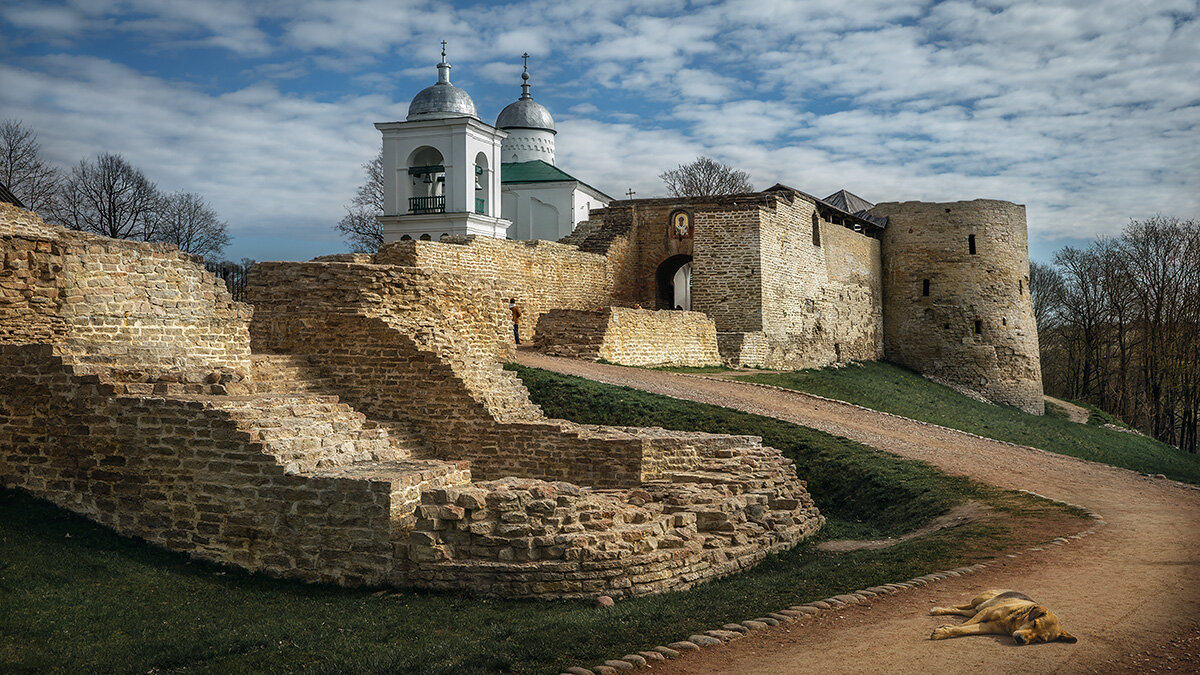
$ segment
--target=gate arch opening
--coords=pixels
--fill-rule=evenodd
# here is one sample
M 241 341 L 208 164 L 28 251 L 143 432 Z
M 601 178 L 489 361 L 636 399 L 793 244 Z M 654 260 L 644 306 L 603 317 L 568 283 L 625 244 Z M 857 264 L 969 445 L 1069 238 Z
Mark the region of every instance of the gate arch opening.
M 660 264 L 656 273 L 657 309 L 671 309 L 680 308 L 687 311 L 691 311 L 691 296 L 692 256 L 680 254 L 669 257 Z

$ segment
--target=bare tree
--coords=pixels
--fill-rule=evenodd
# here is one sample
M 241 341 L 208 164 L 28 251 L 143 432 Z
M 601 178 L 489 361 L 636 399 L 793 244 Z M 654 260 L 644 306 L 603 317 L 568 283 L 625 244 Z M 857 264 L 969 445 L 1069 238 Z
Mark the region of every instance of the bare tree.
M 227 224 L 219 220 L 216 213 L 201 196 L 194 193 L 176 192 L 164 198 L 159 213 L 155 231 L 154 240 L 175 244 L 181 251 L 207 257 L 216 257 L 229 243 L 230 239 L 227 233 Z
M 58 171 L 41 157 L 36 133 L 24 126 L 20 120 L 10 119 L 0 124 L 0 180 L 28 209 L 40 212 L 48 210 L 54 199 L 60 180 Z
M 114 238 L 151 240 L 155 238 L 155 228 L 163 199 L 156 186 L 145 177 L 141 171 L 128 164 L 121 156 L 106 153 L 98 155 L 94 163 L 82 159 L 64 181 L 53 206 L 53 214 L 58 221 L 69 228 L 92 232 Z
M 1200 446 L 1200 221 L 1158 216 L 1140 221 L 1132 221 L 1119 238 L 1097 240 L 1085 248 L 1063 248 L 1055 257 L 1057 268 L 1049 272 L 1031 264 L 1031 290 L 1038 318 L 1044 385 L 1048 393 L 1083 399 L 1119 416 L 1160 440 L 1196 454 Z M 1057 283 L 1045 280 L 1054 274 L 1061 280 L 1061 292 L 1046 291 Z
M 375 253 L 383 243 L 382 227 L 376 219 L 376 215 L 382 214 L 384 209 L 383 150 L 372 161 L 362 164 L 367 181 L 359 187 L 351 205 L 347 209 L 347 215 L 334 227 L 341 233 L 355 253 Z
M 659 177 L 664 181 L 671 196 L 678 197 L 697 197 L 752 192 L 754 188 L 749 179 L 749 174 L 704 156 L 700 156 L 695 161 L 688 164 L 681 164 L 678 168 L 664 172 Z
M 1030 262 L 1029 288 L 1036 324 L 1040 333 L 1049 329 L 1055 320 L 1054 312 L 1061 304 L 1063 295 L 1065 291 L 1063 277 L 1052 265 L 1036 262 Z

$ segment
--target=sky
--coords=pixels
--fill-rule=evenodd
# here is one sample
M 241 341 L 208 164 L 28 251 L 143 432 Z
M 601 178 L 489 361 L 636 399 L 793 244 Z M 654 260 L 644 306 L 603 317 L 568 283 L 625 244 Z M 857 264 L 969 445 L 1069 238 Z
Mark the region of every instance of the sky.
M 435 81 L 441 40 L 446 40 L 453 82 L 470 93 L 485 123 L 520 94 L 521 53 L 529 52 L 533 96 L 554 114 L 559 167 L 615 197 L 634 189 L 638 198 L 666 195 L 659 174 L 704 154 L 748 172 L 758 190 L 780 182 L 820 197 L 844 188 L 871 201 L 1001 199 L 1026 204 L 1032 259 L 1048 261 L 1056 249 L 1117 233 L 1131 220 L 1163 215 L 1200 219 L 1200 2 L 1183 0 L 990 1 L 986 0 L 754 0 L 722 2 L 671 0 L 551 0 L 519 3 L 386 0 L 70 0 L 62 3 L 9 0 L 0 9 L 0 119 L 17 119 L 36 132 L 45 158 L 66 168 L 101 153 L 119 153 L 165 191 L 199 192 L 229 225 L 228 259 L 297 260 L 347 250 L 335 229 L 381 142 L 374 122 L 404 120 L 411 97 Z

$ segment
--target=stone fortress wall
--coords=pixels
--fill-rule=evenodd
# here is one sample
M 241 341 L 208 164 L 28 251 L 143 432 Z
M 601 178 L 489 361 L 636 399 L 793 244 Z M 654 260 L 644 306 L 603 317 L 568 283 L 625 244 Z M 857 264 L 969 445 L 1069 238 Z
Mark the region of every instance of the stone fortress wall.
M 447 238 L 440 242 L 420 241 L 399 241 L 385 244 L 377 255 L 378 263 L 420 267 L 491 280 L 506 299 L 515 298 L 522 311 L 520 333 L 523 342 L 532 342 L 539 316 L 550 309 L 599 310 L 611 304 L 613 282 L 608 260 L 602 256 L 581 251 L 577 247 L 548 241 L 511 241 L 484 237 L 464 236 Z M 506 321 L 511 336 L 511 319 Z
M 652 310 L 618 307 L 614 306 L 600 311 L 552 310 L 542 315 L 536 327 L 535 346 L 549 355 L 590 359 L 637 366 L 713 366 L 721 364 L 714 321 L 702 313 L 668 310 Z
M 658 293 L 660 265 L 689 257 L 692 261 L 691 310 L 704 313 L 715 321 L 722 358 L 731 364 L 776 368 L 798 368 L 824 366 L 859 359 L 876 359 L 882 356 L 882 314 L 879 240 L 827 221 L 821 223 L 822 240 L 814 245 L 811 225 L 816 209 L 812 199 L 789 189 L 719 197 L 634 200 L 614 203 L 593 213 L 593 221 L 567 240 L 585 250 L 609 257 L 615 303 L 662 307 Z M 670 215 L 683 209 L 693 216 L 692 232 L 680 238 L 671 231 Z
M 883 240 L 884 345 L 887 358 L 945 382 L 977 392 L 992 401 L 1007 403 L 1039 416 L 1044 411 L 1037 330 L 1029 290 L 1029 267 L 1025 207 L 993 199 L 938 204 L 918 202 L 878 204 L 871 212 L 890 219 Z
M 856 360 L 877 360 L 883 356 L 883 314 L 880 274 L 880 241 L 820 218 L 813 203 L 798 196 L 789 199 L 785 196 L 777 201 L 773 209 L 763 209 L 760 227 L 763 332 L 766 352 L 759 364 L 745 358 L 750 364 L 780 369 L 795 369 L 819 367 Z M 811 227 L 815 216 L 820 235 L 814 237 Z
M 351 584 L 398 584 L 526 597 L 626 596 L 680 589 L 743 568 L 812 534 L 823 522 L 790 461 L 755 438 L 581 425 L 546 418 L 500 361 L 511 355 L 505 294 L 494 281 L 408 265 L 380 264 L 374 256 L 343 256 L 318 262 L 263 264 L 251 274 L 254 316 L 191 258 L 154 245 L 106 240 L 45 226 L 25 212 L 0 206 L 2 332 L 0 363 L 13 374 L 0 383 L 0 484 L 20 488 L 133 535 L 194 556 L 293 578 Z M 168 301 L 183 309 L 177 318 L 155 308 Z M 107 342 L 151 347 L 112 350 Z

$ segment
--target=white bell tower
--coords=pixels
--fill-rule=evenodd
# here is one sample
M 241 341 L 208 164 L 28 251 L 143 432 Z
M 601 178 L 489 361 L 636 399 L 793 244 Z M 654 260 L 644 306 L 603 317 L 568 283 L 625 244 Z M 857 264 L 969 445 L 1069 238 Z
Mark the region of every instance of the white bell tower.
M 501 218 L 501 145 L 508 134 L 480 121 L 473 102 L 468 93 L 450 83 L 450 69 L 443 40 L 442 60 L 438 65 L 438 82 L 416 94 L 411 103 L 406 121 L 374 124 L 383 137 L 384 215 L 378 217 L 386 242 L 409 238 L 438 240 L 442 235 L 476 235 L 504 238 L 511 223 Z

